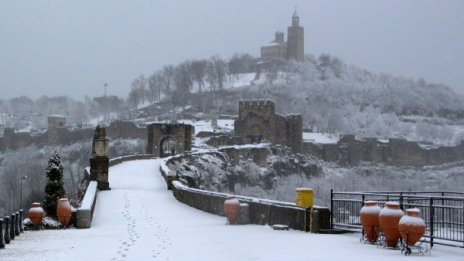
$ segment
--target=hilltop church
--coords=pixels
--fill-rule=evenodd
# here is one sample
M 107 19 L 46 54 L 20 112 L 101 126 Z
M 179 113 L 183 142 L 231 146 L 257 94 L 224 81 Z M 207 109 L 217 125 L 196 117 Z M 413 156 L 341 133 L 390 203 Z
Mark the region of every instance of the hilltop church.
M 265 60 L 276 59 L 283 59 L 287 60 L 294 59 L 298 61 L 304 61 L 304 28 L 299 25 L 299 18 L 296 9 L 292 17 L 292 26 L 288 27 L 287 34 L 288 38 L 285 42 L 284 36 L 284 32 L 279 32 L 279 31 L 275 33 L 275 39 L 270 43 L 266 45 L 261 47 L 261 58 Z

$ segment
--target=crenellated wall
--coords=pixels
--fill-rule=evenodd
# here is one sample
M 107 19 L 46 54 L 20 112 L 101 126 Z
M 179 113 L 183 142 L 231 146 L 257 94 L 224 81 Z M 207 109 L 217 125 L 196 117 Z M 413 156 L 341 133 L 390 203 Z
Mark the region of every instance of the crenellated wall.
M 356 139 L 355 135 L 343 135 L 336 144 L 320 144 L 305 142 L 303 144 L 303 152 L 329 162 L 337 162 L 343 165 L 351 166 L 363 162 L 381 163 L 398 166 L 409 166 L 420 167 L 430 165 L 437 165 L 464 160 L 464 141 L 458 145 L 438 147 L 424 146 L 416 142 L 408 141 L 404 139 L 392 138 L 386 142 L 382 142 L 374 138 Z
M 267 100 L 253 100 L 251 101 L 240 101 L 239 106 L 239 117 L 234 124 L 234 131 L 236 136 L 247 138 L 256 137 L 258 140 L 263 138 L 274 144 L 278 144 L 292 148 L 293 151 L 297 153 L 301 152 L 302 146 L 302 115 L 291 115 L 285 116 L 275 113 L 275 107 L 274 102 Z

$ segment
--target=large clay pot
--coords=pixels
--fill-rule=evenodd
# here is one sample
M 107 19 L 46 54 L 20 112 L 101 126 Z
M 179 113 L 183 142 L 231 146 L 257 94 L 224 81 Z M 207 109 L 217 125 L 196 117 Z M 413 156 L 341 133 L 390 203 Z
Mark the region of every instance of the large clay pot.
M 57 216 L 57 217 L 62 226 L 68 226 L 71 220 L 72 214 L 72 209 L 70 204 L 67 198 L 60 198 L 57 205 L 57 212 L 56 210 Z
M 423 219 L 419 217 L 420 210 L 416 208 L 406 210 L 406 215 L 401 218 L 398 225 L 401 236 L 407 245 L 411 246 L 415 245 L 416 242 L 420 240 L 425 233 L 426 229 L 426 225 Z
M 34 202 L 28 212 L 28 217 L 34 226 L 35 225 L 40 225 L 44 216 L 44 211 L 40 203 L 36 202 Z
M 240 212 L 240 202 L 235 197 L 231 196 L 224 201 L 224 210 L 229 224 L 236 224 L 239 218 Z
M 365 201 L 365 205 L 361 208 L 360 213 L 360 220 L 363 227 L 364 234 L 366 235 L 368 242 L 373 243 L 377 241 L 380 229 L 379 216 L 381 209 L 378 205 L 378 201 Z
M 387 245 L 389 247 L 396 247 L 399 239 L 400 235 L 398 228 L 398 223 L 402 216 L 404 216 L 404 212 L 399 208 L 399 203 L 395 202 L 387 202 L 384 207 L 381 211 L 379 215 L 379 219 L 381 228 L 385 236 Z

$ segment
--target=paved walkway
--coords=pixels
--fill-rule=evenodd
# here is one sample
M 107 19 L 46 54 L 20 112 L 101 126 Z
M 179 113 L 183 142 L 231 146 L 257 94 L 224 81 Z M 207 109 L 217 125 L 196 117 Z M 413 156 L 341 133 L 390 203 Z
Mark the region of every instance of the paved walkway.
M 99 192 L 92 228 L 88 229 L 49 230 L 43 231 L 27 231 L 0 252 L 0 260 L 177 260 L 369 260 L 388 260 L 403 258 L 410 260 L 434 259 L 439 260 L 461 260 L 464 253 L 464 249 L 435 246 L 431 256 L 418 256 L 404 257 L 397 251 L 377 248 L 376 246 L 360 244 L 357 234 L 345 235 L 319 235 L 295 231 L 274 231 L 267 226 L 251 225 L 231 226 L 226 224 L 225 218 L 209 214 L 189 207 L 175 200 L 171 192 L 166 190 L 164 181 L 158 172 L 160 160 L 141 160 L 121 164 L 110 168 L 110 184 L 112 190 Z

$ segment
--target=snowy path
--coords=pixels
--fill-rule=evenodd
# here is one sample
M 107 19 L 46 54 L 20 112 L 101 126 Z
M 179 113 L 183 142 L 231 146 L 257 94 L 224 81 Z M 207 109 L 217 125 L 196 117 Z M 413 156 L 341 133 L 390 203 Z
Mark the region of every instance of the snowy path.
M 294 231 L 274 231 L 267 226 L 252 225 L 234 226 L 225 225 L 225 218 L 209 214 L 189 207 L 175 200 L 171 192 L 166 190 L 164 181 L 158 172 L 159 160 L 143 160 L 124 163 L 110 168 L 110 183 L 112 190 L 99 193 L 94 219 L 90 229 L 76 229 L 37 231 L 29 231 L 23 234 L 5 249 L 0 251 L 0 260 L 116 260 L 369 260 L 395 260 L 399 259 L 416 260 L 462 260 L 464 249 L 436 246 L 430 256 L 420 256 L 403 257 L 399 251 L 378 248 L 374 246 L 359 243 L 359 234 L 339 235 L 320 235 Z

